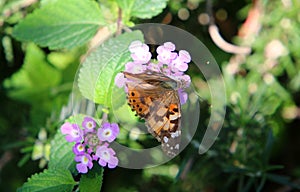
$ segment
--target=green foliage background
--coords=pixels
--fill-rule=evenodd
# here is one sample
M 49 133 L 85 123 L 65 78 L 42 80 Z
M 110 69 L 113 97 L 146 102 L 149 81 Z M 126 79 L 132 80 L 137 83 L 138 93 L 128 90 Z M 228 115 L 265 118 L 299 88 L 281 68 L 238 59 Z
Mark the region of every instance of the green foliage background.
M 241 0 L 225 1 L 184 0 L 161 1 L 157 0 L 52 0 L 31 1 L 23 0 L 2 0 L 0 4 L 0 78 L 1 82 L 0 107 L 0 147 L 0 191 L 45 191 L 68 191 L 79 189 L 83 191 L 131 191 L 207 191 L 271 191 L 284 189 L 299 190 L 300 164 L 299 147 L 299 123 L 300 111 L 299 107 L 300 73 L 300 18 L 299 14 L 300 4 L 297 0 L 283 1 L 256 0 L 256 1 Z M 126 30 L 136 24 L 148 22 L 170 24 L 190 32 L 202 41 L 214 55 L 220 66 L 226 86 L 227 98 L 225 123 L 217 141 L 209 151 L 203 155 L 197 154 L 198 146 L 209 117 L 210 100 L 209 89 L 201 74 L 192 66 L 188 72 L 201 99 L 201 115 L 198 130 L 191 144 L 177 157 L 166 164 L 157 167 L 141 170 L 132 170 L 120 168 L 112 170 L 95 167 L 90 174 L 79 177 L 75 169 L 69 142 L 65 142 L 58 129 L 65 119 L 71 114 L 69 101 L 76 72 L 93 42 L 100 45 L 90 55 L 79 72 L 78 87 L 83 95 L 96 103 L 110 107 L 114 76 L 121 70 L 130 57 L 126 50 L 131 41 L 137 39 L 142 40 L 142 34 L 138 31 L 113 37 L 120 32 L 118 28 L 122 23 Z M 210 11 L 207 3 L 212 3 L 212 12 L 221 34 L 227 41 L 243 46 L 251 46 L 252 52 L 245 56 L 226 53 L 213 43 L 208 33 L 208 26 L 199 24 L 200 14 Z M 250 19 L 254 4 L 257 5 L 259 30 L 253 32 L 255 26 L 247 27 L 248 38 L 236 34 Z M 121 133 L 120 140 L 132 147 L 142 147 L 142 145 L 129 139 L 128 135 Z M 81 116 L 67 121 L 80 121 Z M 93 92 L 95 87 L 104 91 Z M 146 143 L 148 138 L 141 138 Z M 104 68 L 104 73 L 98 74 Z M 97 56 L 101 52 L 101 59 Z

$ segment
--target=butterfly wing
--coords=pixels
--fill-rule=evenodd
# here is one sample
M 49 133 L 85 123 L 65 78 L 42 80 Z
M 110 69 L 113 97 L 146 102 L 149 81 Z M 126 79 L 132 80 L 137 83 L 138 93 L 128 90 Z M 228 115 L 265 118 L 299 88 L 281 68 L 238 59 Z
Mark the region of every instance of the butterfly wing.
M 125 72 L 123 73 L 127 79 L 126 85 L 128 90 L 128 96 L 127 94 L 128 103 L 132 110 L 137 112 L 135 113 L 145 120 L 148 130 L 158 141 L 162 142 L 162 149 L 168 156 L 173 157 L 179 153 L 180 137 L 181 133 L 180 128 L 180 120 L 181 116 L 180 103 L 178 95 L 177 90 L 174 89 L 174 81 L 176 85 L 176 82 L 168 77 L 158 73 L 151 73 L 133 74 Z
M 157 138 L 157 140 L 161 142 L 163 151 L 169 156 L 172 157 L 176 156 L 179 152 L 179 148 L 181 140 L 180 138 L 181 134 L 180 126 L 181 124 L 181 116 L 179 99 L 175 90 L 174 91 L 166 92 L 163 96 L 161 101 L 160 99 L 153 101 L 150 107 L 150 115 L 146 120 L 146 124 L 150 133 Z

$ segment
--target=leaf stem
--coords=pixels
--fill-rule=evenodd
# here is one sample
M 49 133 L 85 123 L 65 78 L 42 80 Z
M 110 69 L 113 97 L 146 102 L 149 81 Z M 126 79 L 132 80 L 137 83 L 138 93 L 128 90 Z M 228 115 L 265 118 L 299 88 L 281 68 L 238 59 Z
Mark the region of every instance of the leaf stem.
M 108 112 L 107 114 L 104 110 L 103 112 L 102 119 L 102 123 L 107 122 L 108 116 Z
M 118 11 L 117 27 L 116 36 L 120 35 L 122 31 L 122 10 L 119 6 Z
M 58 86 L 51 89 L 51 95 L 56 95 L 60 93 L 70 91 L 72 89 L 73 85 L 73 83 L 65 83 L 63 84 Z

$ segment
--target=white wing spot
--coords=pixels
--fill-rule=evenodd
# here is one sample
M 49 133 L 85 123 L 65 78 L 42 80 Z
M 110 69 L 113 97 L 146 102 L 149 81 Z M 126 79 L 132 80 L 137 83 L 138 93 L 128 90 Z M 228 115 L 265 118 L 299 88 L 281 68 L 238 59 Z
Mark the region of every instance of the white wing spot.
M 163 137 L 164 143 L 167 143 L 169 139 L 165 136 Z
M 176 132 L 172 133 L 171 132 L 171 137 L 173 138 L 180 137 L 178 136 L 182 133 L 181 132 L 177 130 Z

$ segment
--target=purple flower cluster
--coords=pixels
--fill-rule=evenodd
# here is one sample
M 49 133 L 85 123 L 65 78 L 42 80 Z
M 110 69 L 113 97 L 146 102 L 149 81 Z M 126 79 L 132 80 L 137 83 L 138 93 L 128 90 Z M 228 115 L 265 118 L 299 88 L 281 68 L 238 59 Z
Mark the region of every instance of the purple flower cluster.
M 191 60 L 191 56 L 188 52 L 184 50 L 180 50 L 179 53 L 175 52 L 175 45 L 171 42 L 166 42 L 160 46 L 156 50 L 157 54 L 157 60 L 151 60 L 151 53 L 148 46 L 140 41 L 134 41 L 129 45 L 129 50 L 131 54 L 132 61 L 125 64 L 125 71 L 130 73 L 137 74 L 142 73 L 146 71 L 151 71 L 165 75 L 181 83 L 181 85 L 178 90 L 179 95 L 181 104 L 185 103 L 187 99 L 187 93 L 182 90 L 185 88 L 189 88 L 191 80 L 189 75 L 187 75 L 184 73 L 188 68 L 188 64 Z M 118 73 L 115 79 L 115 84 L 120 88 L 125 85 L 126 79 L 122 73 Z
M 106 165 L 110 168 L 115 168 L 118 164 L 118 159 L 115 152 L 112 148 L 109 148 L 109 143 L 113 142 L 116 138 L 119 133 L 119 126 L 115 123 L 103 123 L 100 128 L 97 128 L 97 124 L 95 120 L 89 117 L 85 117 L 82 123 L 81 127 L 77 124 L 72 124 L 68 122 L 64 123 L 61 127 L 61 132 L 66 135 L 65 138 L 68 142 L 75 142 L 75 145 L 73 147 L 73 152 L 75 155 L 75 161 L 79 163 L 76 166 L 79 173 L 87 173 L 89 168 L 90 170 L 93 166 L 93 160 L 98 161 L 99 165 L 105 167 Z

